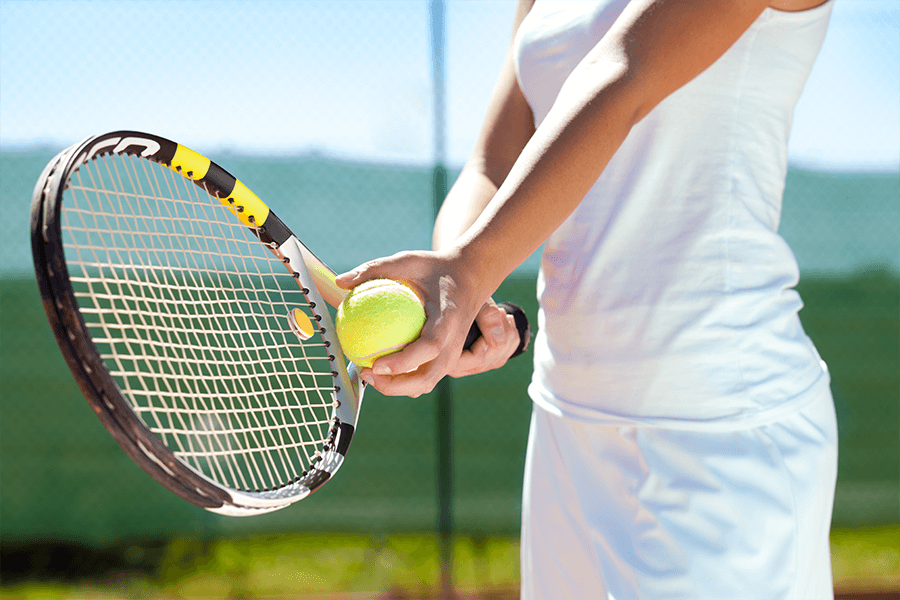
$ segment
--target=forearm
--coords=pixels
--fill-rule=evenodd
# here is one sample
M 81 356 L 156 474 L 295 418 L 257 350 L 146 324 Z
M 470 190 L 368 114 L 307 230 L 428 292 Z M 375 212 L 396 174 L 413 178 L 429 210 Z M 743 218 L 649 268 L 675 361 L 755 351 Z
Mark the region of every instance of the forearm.
M 490 294 L 504 278 L 541 245 L 575 209 L 600 175 L 637 120 L 640 100 L 635 87 L 619 64 L 611 63 L 582 68 L 571 76 L 549 114 L 525 147 L 503 183 L 476 220 L 456 242 L 452 251 L 459 253 L 461 263 L 473 266 L 473 284 L 478 286 L 479 294 Z
M 433 249 L 438 250 L 446 248 L 466 232 L 488 205 L 534 132 L 534 119 L 527 101 L 519 88 L 514 66 L 513 49 L 511 45 L 491 97 L 481 129 L 472 153 L 459 177 L 446 198 L 437 219 L 433 235 Z M 513 29 L 513 36 L 528 12 L 531 4 L 529 0 L 520 0 Z
M 440 250 L 446 248 L 456 242 L 480 216 L 498 190 L 497 186 L 481 171 L 468 164 L 463 170 L 444 201 L 437 217 L 433 233 L 432 246 L 434 250 Z

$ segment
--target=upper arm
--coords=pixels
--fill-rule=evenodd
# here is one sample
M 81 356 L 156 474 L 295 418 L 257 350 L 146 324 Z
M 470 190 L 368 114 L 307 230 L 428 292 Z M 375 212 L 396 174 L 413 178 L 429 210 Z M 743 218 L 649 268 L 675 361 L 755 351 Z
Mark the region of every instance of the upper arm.
M 626 87 L 634 108 L 634 122 L 638 121 L 662 100 L 701 73 L 727 51 L 750 26 L 772 0 L 634 0 L 626 8 L 611 29 L 587 56 L 573 75 L 582 80 L 580 85 L 590 85 L 591 73 L 598 70 L 605 84 L 609 83 L 609 70 L 614 64 L 615 79 Z

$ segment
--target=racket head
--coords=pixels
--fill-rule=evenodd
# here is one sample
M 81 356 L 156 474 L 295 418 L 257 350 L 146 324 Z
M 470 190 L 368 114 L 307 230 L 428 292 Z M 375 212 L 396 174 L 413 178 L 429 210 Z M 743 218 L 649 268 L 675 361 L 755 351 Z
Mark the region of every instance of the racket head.
M 119 131 L 88 138 L 62 151 L 47 166 L 36 184 L 32 202 L 31 231 L 35 270 L 44 307 L 63 356 L 95 414 L 127 454 L 151 476 L 184 499 L 211 511 L 235 516 L 259 514 L 287 506 L 320 488 L 341 466 L 353 435 L 364 389 L 353 366 L 344 362 L 328 308 L 298 249 L 303 245 L 265 204 L 224 169 L 195 152 L 159 136 L 131 131 Z M 300 309 L 307 339 L 298 338 L 286 318 Z

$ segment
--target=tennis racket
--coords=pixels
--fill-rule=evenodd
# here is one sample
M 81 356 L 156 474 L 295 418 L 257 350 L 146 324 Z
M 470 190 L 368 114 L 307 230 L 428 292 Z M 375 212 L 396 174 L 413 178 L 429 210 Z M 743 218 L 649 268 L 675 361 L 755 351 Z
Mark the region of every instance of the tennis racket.
M 353 364 L 344 360 L 327 305 L 337 307 L 347 292 L 335 285 L 335 276 L 255 194 L 221 167 L 188 148 L 152 134 L 118 131 L 88 138 L 64 150 L 47 165 L 35 187 L 31 216 L 32 254 L 44 306 L 62 354 L 95 414 L 127 454 L 152 477 L 182 498 L 211 511 L 232 516 L 257 515 L 282 508 L 309 495 L 329 480 L 342 464 L 355 431 L 365 386 Z M 514 316 L 521 336 L 518 354 L 526 348 L 531 334 L 522 310 L 508 304 L 503 307 Z M 467 347 L 480 335 L 473 323 Z

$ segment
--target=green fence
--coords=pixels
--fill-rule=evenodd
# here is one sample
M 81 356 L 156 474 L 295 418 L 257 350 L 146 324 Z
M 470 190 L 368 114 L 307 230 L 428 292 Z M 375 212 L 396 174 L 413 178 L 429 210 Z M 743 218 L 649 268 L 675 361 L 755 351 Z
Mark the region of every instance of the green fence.
M 346 464 L 335 480 L 310 498 L 286 510 L 252 519 L 221 518 L 180 501 L 148 477 L 121 452 L 94 416 L 68 372 L 48 328 L 33 277 L 28 272 L 0 279 L 0 450 L 0 535 L 5 545 L 38 540 L 66 540 L 103 544 L 138 538 L 155 539 L 178 535 L 229 535 L 249 533 L 347 530 L 378 533 L 432 531 L 437 525 L 435 398 L 389 398 L 367 393 L 359 432 Z M 830 368 L 840 422 L 841 448 L 835 524 L 847 526 L 900 522 L 900 474 L 898 348 L 900 285 L 891 265 L 874 265 L 851 275 L 826 277 L 819 273 L 804 277 L 798 289 L 806 303 L 800 317 Z M 530 403 L 525 391 L 530 377 L 530 352 L 497 372 L 453 382 L 453 423 L 454 523 L 459 533 L 514 535 L 518 527 L 521 479 Z M 351 203 L 364 187 L 372 197 L 395 203 L 395 210 L 370 210 L 368 222 L 389 211 L 412 215 L 410 229 L 428 227 L 429 169 L 397 169 L 330 162 L 320 173 L 319 193 Z M 792 172 L 785 204 L 818 214 L 820 205 L 837 214 L 888 201 L 896 191 L 897 178 L 874 175 L 845 175 Z M 41 163 L 8 153 L 2 155 L 3 174 L 21 171 L 19 190 L 3 185 L 3 206 L 14 204 L 20 217 Z M 519 303 L 535 318 L 534 274 L 526 271 L 511 278 L 496 295 Z M 828 237 L 824 231 L 810 231 L 808 214 L 794 208 L 786 213 L 807 225 L 796 230 L 807 239 L 795 241 L 798 253 Z M 384 243 L 395 231 L 385 224 L 367 228 L 366 244 Z M 879 227 L 897 219 L 882 208 L 883 220 L 860 220 L 857 227 Z M 251 172 L 253 161 L 231 160 Z M 26 244 L 23 218 L 16 234 Z M 254 170 L 273 168 L 266 160 Z M 833 234 L 825 243 L 841 243 Z M 371 241 L 377 232 L 385 239 Z M 273 189 L 265 197 L 280 196 Z

